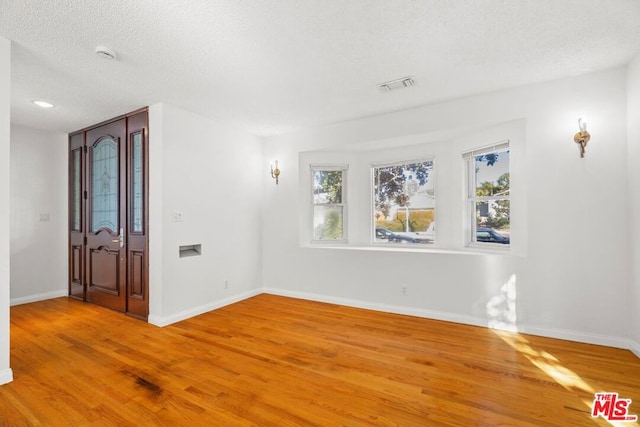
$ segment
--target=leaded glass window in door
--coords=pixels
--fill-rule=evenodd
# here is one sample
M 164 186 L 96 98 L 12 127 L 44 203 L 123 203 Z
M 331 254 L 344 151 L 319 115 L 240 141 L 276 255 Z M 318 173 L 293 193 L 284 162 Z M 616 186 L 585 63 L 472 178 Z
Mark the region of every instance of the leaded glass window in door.
M 91 168 L 92 220 L 92 227 L 91 231 L 95 233 L 101 229 L 107 229 L 115 233 L 118 228 L 118 213 L 119 209 L 118 192 L 118 143 L 110 137 L 106 137 L 101 140 L 94 146 L 93 151 Z
M 132 135 L 131 164 L 131 231 L 135 233 L 143 232 L 143 207 L 144 203 L 143 194 L 143 144 L 142 133 L 139 132 Z
M 72 150 L 72 189 L 73 193 L 72 222 L 72 231 L 80 231 L 81 227 L 81 196 L 81 149 Z

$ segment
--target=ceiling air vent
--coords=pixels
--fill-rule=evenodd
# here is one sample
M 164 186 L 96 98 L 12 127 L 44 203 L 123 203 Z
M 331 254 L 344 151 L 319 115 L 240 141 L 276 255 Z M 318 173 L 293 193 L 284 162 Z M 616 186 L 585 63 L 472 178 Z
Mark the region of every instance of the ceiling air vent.
M 415 80 L 411 77 L 404 77 L 402 78 L 377 84 L 379 89 L 384 92 L 388 92 L 394 90 L 412 86 L 415 85 Z

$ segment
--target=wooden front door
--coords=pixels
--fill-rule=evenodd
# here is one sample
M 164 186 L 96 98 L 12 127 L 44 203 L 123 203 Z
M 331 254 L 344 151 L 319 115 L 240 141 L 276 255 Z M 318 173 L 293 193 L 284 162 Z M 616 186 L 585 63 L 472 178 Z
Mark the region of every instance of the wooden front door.
M 147 178 L 148 147 L 147 114 L 145 110 L 70 135 L 70 275 L 69 296 L 145 319 L 148 315 L 148 309 Z
M 124 312 L 126 308 L 126 285 L 125 234 L 127 193 L 126 180 L 126 120 L 122 119 L 90 130 L 86 134 L 87 158 L 87 174 L 86 178 L 87 198 L 87 242 L 85 248 L 86 270 L 86 300 L 112 309 Z

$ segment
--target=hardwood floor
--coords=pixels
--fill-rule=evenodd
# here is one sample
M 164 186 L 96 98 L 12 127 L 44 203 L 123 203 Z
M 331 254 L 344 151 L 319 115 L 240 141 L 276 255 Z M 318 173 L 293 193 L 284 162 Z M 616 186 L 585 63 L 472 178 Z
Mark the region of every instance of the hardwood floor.
M 488 329 L 262 294 L 258 296 L 161 329 L 99 307 L 64 298 L 11 307 L 11 364 L 15 381 L 0 387 L 0 425 L 103 426 L 181 425 L 200 426 L 388 425 L 411 426 L 451 425 L 560 426 L 610 425 L 602 417 L 594 419 L 589 414 L 595 391 L 610 391 L 632 400 L 630 414 L 640 415 L 640 360 L 629 351 L 525 335 L 502 334 Z

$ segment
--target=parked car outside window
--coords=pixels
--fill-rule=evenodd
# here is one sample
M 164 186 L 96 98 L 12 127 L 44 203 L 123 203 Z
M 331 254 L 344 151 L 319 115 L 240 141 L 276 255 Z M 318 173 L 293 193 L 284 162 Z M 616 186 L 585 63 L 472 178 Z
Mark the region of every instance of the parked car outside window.
M 393 232 L 383 227 L 375 227 L 376 236 L 376 240 L 385 240 L 389 242 L 406 243 L 433 243 L 433 238 L 422 235 L 418 233 L 404 232 Z
M 411 243 L 415 243 L 415 239 L 409 236 L 404 235 L 393 232 L 385 228 L 381 227 L 376 227 L 376 239 L 386 240 L 389 242 L 398 242 Z
M 491 228 L 480 227 L 476 229 L 476 241 L 479 242 L 493 243 L 506 244 L 510 244 L 510 237 L 501 235 Z

